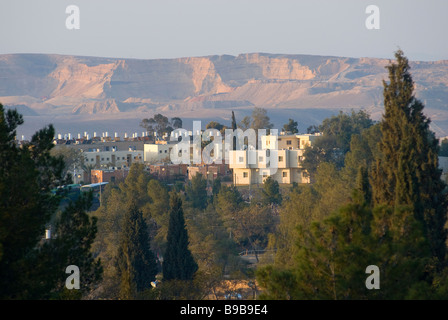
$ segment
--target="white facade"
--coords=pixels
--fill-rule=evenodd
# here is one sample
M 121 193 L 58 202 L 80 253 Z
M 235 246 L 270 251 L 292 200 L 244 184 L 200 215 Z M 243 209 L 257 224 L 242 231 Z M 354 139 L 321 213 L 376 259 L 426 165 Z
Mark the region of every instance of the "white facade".
M 150 163 L 165 162 L 169 162 L 170 154 L 173 144 L 144 144 L 144 162 Z
M 307 146 L 311 146 L 313 142 L 319 135 L 315 135 L 305 134 L 301 135 L 291 134 L 293 135 L 265 136 L 261 136 L 261 150 L 241 150 L 229 151 L 229 168 L 233 170 L 233 181 L 235 185 L 262 184 L 269 175 L 280 184 L 305 183 L 311 182 L 305 171 L 302 167 L 303 154 Z
M 262 184 L 269 175 L 274 179 L 283 184 L 302 183 L 309 183 L 309 179 L 302 168 L 301 163 L 304 150 L 290 150 L 262 150 L 254 151 L 244 150 L 230 151 L 230 157 L 229 168 L 233 169 L 233 180 L 235 185 Z
M 101 150 L 93 151 L 83 152 L 84 160 L 85 165 L 93 165 L 97 167 L 119 167 L 123 168 L 125 167 L 129 167 L 135 162 L 139 163 L 143 163 L 143 151 L 140 150 L 116 151 L 114 149 L 111 151 L 99 151 Z

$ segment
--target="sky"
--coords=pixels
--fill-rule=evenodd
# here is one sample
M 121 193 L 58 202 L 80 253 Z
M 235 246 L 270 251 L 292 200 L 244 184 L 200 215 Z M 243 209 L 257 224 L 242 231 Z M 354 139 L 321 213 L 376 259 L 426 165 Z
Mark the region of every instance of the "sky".
M 446 35 L 448 28 L 448 1 L 443 0 L 216 0 L 15 0 L 0 0 L 0 54 L 19 53 L 45 53 L 123 58 L 156 59 L 230 54 L 234 55 L 257 52 L 287 54 L 304 54 L 357 57 L 392 58 L 395 51 L 400 47 L 409 59 L 426 61 L 448 59 L 448 43 Z M 69 5 L 75 5 L 79 10 L 79 29 L 68 29 L 66 23 L 67 18 L 73 26 L 73 11 L 65 12 Z M 372 16 L 375 12 L 365 10 L 370 5 L 375 5 L 380 15 Z M 366 25 L 366 19 L 372 25 L 380 28 L 369 29 Z

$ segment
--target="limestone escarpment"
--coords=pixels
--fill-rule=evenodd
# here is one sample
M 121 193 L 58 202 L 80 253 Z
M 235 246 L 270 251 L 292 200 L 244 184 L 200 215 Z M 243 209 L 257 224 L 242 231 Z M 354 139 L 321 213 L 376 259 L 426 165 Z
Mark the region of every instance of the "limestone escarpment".
M 48 113 L 65 115 L 78 114 L 118 114 L 140 112 L 169 112 L 178 113 L 184 111 L 199 115 L 210 110 L 244 109 L 256 106 L 275 110 L 363 108 L 380 112 L 382 104 L 382 80 L 387 79 L 387 59 L 331 57 L 322 56 L 252 53 L 235 56 L 228 55 L 171 59 L 142 60 L 36 54 L 22 54 L 0 55 L 0 102 L 12 106 L 25 106 L 38 114 Z M 448 119 L 448 61 L 411 62 L 411 70 L 416 87 L 416 94 L 435 116 Z

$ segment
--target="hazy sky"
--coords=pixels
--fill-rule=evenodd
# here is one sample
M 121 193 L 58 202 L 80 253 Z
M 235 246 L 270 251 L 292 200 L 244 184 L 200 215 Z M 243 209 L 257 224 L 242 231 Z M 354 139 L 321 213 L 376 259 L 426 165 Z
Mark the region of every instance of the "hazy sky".
M 448 1 L 444 0 L 236 0 L 55 0 L 0 0 L 0 53 L 47 53 L 147 59 L 246 53 L 254 52 L 328 55 L 354 57 L 372 57 L 391 58 L 399 46 L 410 60 L 431 60 L 448 59 Z M 66 26 L 66 8 L 70 5 L 76 5 L 80 11 L 80 30 L 69 30 Z M 365 23 L 370 14 L 366 13 L 367 5 L 377 5 L 380 13 L 380 29 L 368 30 Z

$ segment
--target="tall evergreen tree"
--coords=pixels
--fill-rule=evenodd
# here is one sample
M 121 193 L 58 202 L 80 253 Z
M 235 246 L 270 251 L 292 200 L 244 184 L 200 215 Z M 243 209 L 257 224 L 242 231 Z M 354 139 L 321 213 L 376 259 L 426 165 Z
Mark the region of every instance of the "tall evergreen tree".
M 235 117 L 234 111 L 232 111 L 232 117 L 231 128 L 232 130 L 236 130 L 237 128 L 237 123 Z
M 167 248 L 164 256 L 163 269 L 163 277 L 164 281 L 177 280 L 192 280 L 198 268 L 198 266 L 193 257 L 188 247 L 189 243 L 188 233 L 186 228 L 182 206 L 182 201 L 177 193 L 172 193 L 170 199 L 170 218 L 167 239 Z
M 46 225 L 57 209 L 58 199 L 51 194 L 51 189 L 60 184 L 64 184 L 62 177 L 64 165 L 62 158 L 51 157 L 50 152 L 53 146 L 54 129 L 51 124 L 34 134 L 30 142 L 19 147 L 15 140 L 17 126 L 23 124 L 23 117 L 15 110 L 6 111 L 0 103 L 0 275 L 0 299 L 12 299 L 29 298 L 32 291 L 31 285 L 37 283 L 32 279 L 35 268 L 35 261 L 30 258 L 36 255 L 36 251 L 44 234 Z
M 234 132 L 237 128 L 237 124 L 235 116 L 234 111 L 232 111 L 232 117 L 231 128 Z M 236 138 L 234 135 L 232 143 L 232 149 L 235 150 L 236 150 Z
M 191 184 L 186 187 L 187 198 L 191 201 L 194 208 L 203 209 L 207 206 L 207 181 L 201 173 L 197 173 L 191 180 Z
M 259 270 L 259 278 L 268 298 L 283 298 L 280 288 L 284 287 L 290 298 L 355 299 L 373 298 L 388 299 L 447 298 L 447 270 L 445 262 L 446 240 L 445 224 L 447 203 L 443 183 L 440 179 L 441 172 L 438 168 L 438 145 L 433 133 L 429 129 L 429 120 L 423 114 L 423 104 L 413 97 L 413 84 L 407 60 L 399 50 L 396 54 L 397 62 L 389 66 L 390 84 L 384 83 L 384 94 L 385 116 L 380 124 L 381 138 L 377 148 L 370 144 L 375 140 L 368 139 L 368 146 L 361 140 L 352 140 L 351 148 L 358 144 L 363 149 L 372 151 L 374 158 L 364 162 L 354 156 L 350 160 L 352 173 L 355 163 L 359 165 L 356 187 L 350 202 L 325 219 L 316 221 L 308 225 L 299 224 L 295 251 L 291 251 L 296 261 L 290 269 L 280 270 L 270 267 Z M 366 265 L 378 265 L 381 276 L 381 290 L 366 290 L 364 283 Z M 316 188 L 322 182 L 317 179 Z
M 142 213 L 138 208 L 135 202 L 131 200 L 126 213 L 124 217 L 120 245 L 118 252 L 117 262 L 118 270 L 121 279 L 120 292 L 121 299 L 131 299 L 136 298 L 137 294 L 147 289 L 151 288 L 151 282 L 154 281 L 157 273 L 157 265 L 154 254 L 150 247 L 149 236 L 147 226 Z
M 423 113 L 424 105 L 413 96 L 414 84 L 410 72 L 410 67 L 407 59 L 400 50 L 395 53 L 396 62 L 387 67 L 389 72 L 389 83 L 383 81 L 384 91 L 384 103 L 385 111 L 381 124 L 382 137 L 379 147 L 380 151 L 377 161 L 373 168 L 372 182 L 373 198 L 374 204 L 388 205 L 394 207 L 406 206 L 410 207 L 416 219 L 423 224 L 425 238 L 429 240 L 432 255 L 440 262 L 444 261 L 446 252 L 446 240 L 447 234 L 445 229 L 447 201 L 444 191 L 445 185 L 441 179 L 441 171 L 438 165 L 438 154 L 439 150 L 438 141 L 429 127 L 430 121 Z
M 52 232 L 54 234 L 50 240 L 46 240 L 42 247 L 32 256 L 35 260 L 34 265 L 34 275 L 32 280 L 35 284 L 36 291 L 29 291 L 33 294 L 32 298 L 43 298 L 66 299 L 81 298 L 89 294 L 101 280 L 103 270 L 100 259 L 95 259 L 91 249 L 92 244 L 96 236 L 97 230 L 97 217 L 90 217 L 86 212 L 91 206 L 92 202 L 92 193 L 80 195 L 78 199 L 74 202 L 69 204 L 56 220 Z M 65 281 L 67 277 L 65 270 L 68 265 L 74 265 L 78 267 L 80 271 L 80 290 L 65 290 Z

